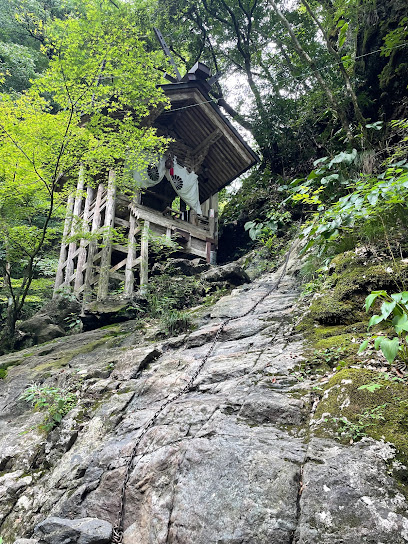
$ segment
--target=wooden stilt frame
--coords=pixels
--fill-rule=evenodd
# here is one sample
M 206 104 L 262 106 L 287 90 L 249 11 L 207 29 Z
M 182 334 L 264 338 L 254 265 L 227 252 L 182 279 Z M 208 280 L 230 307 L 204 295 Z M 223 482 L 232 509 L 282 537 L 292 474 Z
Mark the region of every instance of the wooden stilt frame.
M 59 288 L 60 288 L 64 281 L 64 270 L 65 262 L 67 258 L 67 250 L 68 246 L 65 242 L 66 239 L 71 230 L 72 217 L 74 202 L 74 197 L 72 194 L 68 197 L 66 215 L 64 224 L 63 235 L 56 277 L 53 296 L 55 297 Z
M 74 204 L 70 235 L 72 236 L 75 234 L 76 222 L 81 212 L 82 202 L 83 198 L 84 182 L 84 173 L 83 166 L 81 166 L 78 181 Z M 65 284 L 69 286 L 74 277 L 74 255 L 76 251 L 77 247 L 76 242 L 70 242 L 68 249 L 68 253 L 66 265 L 65 270 Z
M 125 272 L 124 296 L 128 298 L 132 298 L 134 287 L 134 272 L 133 270 L 134 262 L 136 259 L 136 254 L 135 237 L 137 230 L 138 224 L 136 219 L 133 214 L 130 213 L 129 222 L 128 249 Z
M 100 301 L 107 297 L 109 285 L 109 274 L 112 250 L 111 232 L 107 232 L 103 240 L 103 246 L 101 257 L 99 278 L 97 296 L 97 300 Z M 116 185 L 116 175 L 114 170 L 110 170 L 109 172 L 107 198 L 106 205 L 104 226 L 106 229 L 110 229 L 114 227 L 115 211 Z
M 145 296 L 147 292 L 148 276 L 148 248 L 149 230 L 150 222 L 145 219 L 143 226 L 141 240 L 141 252 L 140 275 L 140 291 L 141 295 Z
M 109 172 L 108 187 L 100 184 L 95 192 L 91 187 L 86 188 L 86 198 L 84 203 L 84 176 L 81 170 L 75 197 L 69 197 L 67 213 L 64 225 L 64 238 L 61 250 L 55 289 L 63 284 L 72 285 L 76 295 L 82 298 L 83 311 L 92 300 L 103 301 L 109 294 L 109 285 L 111 279 L 123 282 L 124 286 L 122 297 L 132 298 L 135 286 L 135 276 L 139 275 L 140 293 L 146 295 L 148 280 L 149 236 L 150 230 L 158 235 L 164 235 L 170 240 L 174 234 L 184 234 L 187 241 L 181 249 L 184 253 L 209 259 L 210 252 L 216 245 L 215 236 L 211 236 L 210 229 L 216 235 L 216 214 L 211 222 L 206 217 L 198 216 L 197 224 L 174 217 L 170 217 L 139 204 L 137 195 L 131 200 L 120 194 L 116 195 L 116 177 L 114 171 Z M 79 244 L 73 242 L 68 245 L 64 242 L 69 235 L 75 233 L 76 223 L 74 217 L 81 219 L 81 229 L 92 232 L 91 239 L 83 238 Z M 112 243 L 110 229 L 116 225 L 127 230 L 127 244 Z M 102 242 L 102 248 L 98 248 L 101 224 L 108 229 Z M 206 206 L 209 210 L 209 200 Z
M 88 240 L 85 239 L 81 239 L 76 272 L 74 287 L 74 292 L 78 292 L 82 286 L 84 282 L 84 272 L 86 264 L 87 258 L 87 247 L 89 244 Z M 87 187 L 87 192 L 82 219 L 83 226 L 82 226 L 84 233 L 89 232 L 89 220 L 90 206 L 93 199 L 94 190 L 90 187 Z
M 87 261 L 85 272 L 85 276 L 83 294 L 83 310 L 85 304 L 88 303 L 91 297 L 91 292 L 94 274 L 94 268 L 93 264 L 97 248 L 97 240 L 91 240 L 88 246 Z M 104 190 L 104 186 L 100 183 L 97 190 L 96 198 L 91 211 L 90 209 L 90 214 L 92 214 L 92 221 L 91 232 L 93 233 L 97 232 L 100 227 L 101 221 L 101 206 Z

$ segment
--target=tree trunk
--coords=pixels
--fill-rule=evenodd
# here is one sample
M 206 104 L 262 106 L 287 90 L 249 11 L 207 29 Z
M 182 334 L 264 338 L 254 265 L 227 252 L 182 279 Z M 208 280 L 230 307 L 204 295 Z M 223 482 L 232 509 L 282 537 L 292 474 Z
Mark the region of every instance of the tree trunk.
M 315 77 L 328 97 L 330 104 L 337 114 L 346 133 L 348 140 L 352 143 L 354 143 L 354 137 L 344 111 L 338 103 L 332 91 L 324 79 L 314 61 L 300 43 L 297 38 L 289 22 L 279 9 L 274 0 L 269 1 L 278 17 L 286 28 L 291 38 L 297 52 L 307 63 L 313 71 Z

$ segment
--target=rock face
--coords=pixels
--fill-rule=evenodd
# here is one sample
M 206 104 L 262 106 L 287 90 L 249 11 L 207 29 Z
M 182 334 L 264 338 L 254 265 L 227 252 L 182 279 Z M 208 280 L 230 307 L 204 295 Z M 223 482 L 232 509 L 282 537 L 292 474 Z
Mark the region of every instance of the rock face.
M 35 529 L 35 533 L 40 539 L 39 544 L 65 544 L 69 542 L 81 544 L 109 544 L 112 536 L 112 526 L 107 522 L 92 518 L 88 518 L 75 520 L 64 519 L 55 517 L 51 517 L 38 524 Z
M 315 402 L 309 382 L 299 383 L 292 371 L 302 358 L 302 340 L 293 330 L 292 319 L 297 293 L 289 262 L 289 272 L 281 279 L 278 290 L 271 292 L 281 273 L 263 276 L 258 282 L 240 287 L 201 316 L 201 326 L 191 334 L 153 344 L 130 322 L 106 329 L 87 332 L 0 359 L 0 365 L 8 365 L 8 375 L 0 386 L 0 532 L 6 544 L 28 537 L 54 544 L 55 517 L 71 531 L 89 517 L 115 526 L 120 507 L 121 487 L 129 461 L 130 467 L 124 507 L 124 544 L 402 544 L 408 542 L 408 505 L 386 466 L 393 454 L 391 446 L 369 439 L 348 446 L 314 436 L 309 426 Z M 80 402 L 47 437 L 36 428 L 44 416 L 18 398 L 31 382 L 78 391 Z M 207 354 L 211 353 L 190 388 L 185 388 Z M 66 534 L 61 542 L 72 544 L 78 536 Z M 215 345 L 214 340 L 221 324 L 224 328 Z M 243 317 L 259 301 L 255 309 Z

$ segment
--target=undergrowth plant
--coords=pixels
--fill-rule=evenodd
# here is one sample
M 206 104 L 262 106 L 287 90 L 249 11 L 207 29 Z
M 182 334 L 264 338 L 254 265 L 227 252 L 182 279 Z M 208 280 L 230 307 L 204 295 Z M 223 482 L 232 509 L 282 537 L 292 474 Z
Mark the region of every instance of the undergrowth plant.
M 39 429 L 48 432 L 60 423 L 62 419 L 70 410 L 76 406 L 77 402 L 77 396 L 57 387 L 49 387 L 44 385 L 34 384 L 26 389 L 21 396 L 20 399 L 31 403 L 35 410 L 47 413 L 45 419 L 39 426 Z
M 405 362 L 408 361 L 408 342 L 407 338 L 408 330 L 408 291 L 390 294 L 383 290 L 371 292 L 366 298 L 365 307 L 367 313 L 377 299 L 381 301 L 381 314 L 372 316 L 368 325 L 368 329 L 380 323 L 384 323 L 387 327 L 391 327 L 396 335 L 391 339 L 382 335 L 375 335 L 365 341 L 360 345 L 359 354 L 368 347 L 370 340 L 374 340 L 374 346 L 376 350 L 380 350 L 391 365 L 397 357 Z
M 160 322 L 160 327 L 162 332 L 167 336 L 173 336 L 187 331 L 191 329 L 192 325 L 192 320 L 191 316 L 188 312 L 184 311 L 174 310 L 170 310 L 169 312 L 165 312 L 161 315 Z
M 388 149 L 390 156 L 381 164 L 376 164 L 377 158 L 373 155 L 367 158 L 364 151 L 359 153 L 354 148 L 351 152 L 343 151 L 332 157 L 328 156 L 317 159 L 314 163 L 314 168 L 306 178 L 296 179 L 286 187 L 290 194 L 289 198 L 296 204 L 302 203 L 309 212 L 310 216 L 304 227 L 302 235 L 308 239 L 304 251 L 311 249 L 317 254 L 329 257 L 355 247 L 358 243 L 365 243 L 367 236 L 378 242 L 378 237 L 381 233 L 381 225 L 385 230 L 407 225 L 406 203 L 408 195 L 408 162 L 406 158 L 408 120 L 391 121 L 391 127 L 398 141 Z M 381 126 L 377 122 L 365 128 L 380 130 Z M 350 246 L 344 247 L 344 242 Z
M 333 418 L 334 422 L 338 424 L 338 432 L 341 437 L 354 441 L 364 437 L 367 433 L 367 429 L 372 426 L 376 425 L 379 420 L 385 420 L 383 413 L 387 405 L 386 403 L 366 410 L 361 414 L 357 414 L 355 423 L 345 417 L 337 418 Z

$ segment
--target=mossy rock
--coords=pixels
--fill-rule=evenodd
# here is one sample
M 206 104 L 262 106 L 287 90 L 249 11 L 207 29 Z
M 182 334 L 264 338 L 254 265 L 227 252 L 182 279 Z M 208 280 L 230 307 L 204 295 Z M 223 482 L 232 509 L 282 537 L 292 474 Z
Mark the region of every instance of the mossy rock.
M 313 301 L 310 307 L 310 315 L 313 320 L 322 324 L 333 325 L 348 323 L 353 322 L 354 316 L 354 308 L 352 303 L 342 301 L 333 296 L 327 294 Z
M 401 291 L 399 284 L 408 283 L 408 264 L 401 261 L 397 263 L 391 260 L 372 264 L 360 257 L 354 252 L 350 251 L 336 256 L 332 261 L 330 268 L 332 272 L 326 279 L 318 296 L 312 300 L 304 329 L 312 329 L 314 323 L 331 326 L 359 324 L 359 332 L 363 332 L 364 324 L 368 322 L 368 317 L 364 310 L 364 302 L 366 297 L 371 291 L 383 289 L 392 292 Z
M 322 399 L 317 408 L 314 418 L 318 423 L 316 433 L 324 436 L 336 434 L 341 438 L 338 434 L 338 418 L 346 418 L 352 424 L 362 424 L 360 416 L 365 413 L 369 415 L 362 419 L 367 423 L 361 432 L 378 440 L 383 440 L 394 444 L 399 457 L 404 463 L 408 462 L 408 390 L 406 384 L 388 379 L 386 374 L 372 370 L 350 368 L 342 370 L 334 375 L 324 387 Z M 377 384 L 381 387 L 372 391 L 358 388 L 367 384 Z M 382 416 L 378 419 L 374 418 L 369 414 L 376 414 L 376 410 Z M 350 440 L 350 436 L 345 436 L 346 440 Z

